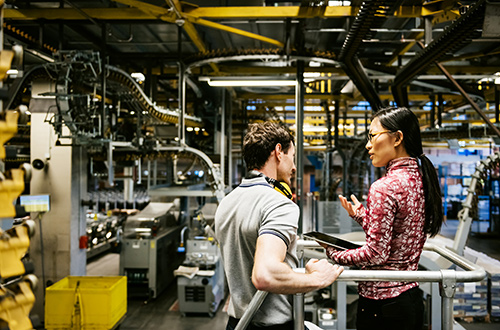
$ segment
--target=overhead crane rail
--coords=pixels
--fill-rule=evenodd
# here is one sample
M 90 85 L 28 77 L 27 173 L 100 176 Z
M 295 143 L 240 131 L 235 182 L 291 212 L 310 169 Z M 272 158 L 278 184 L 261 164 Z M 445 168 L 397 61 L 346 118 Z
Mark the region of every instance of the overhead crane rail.
M 292 50 L 288 52 L 284 49 L 277 48 L 263 49 L 258 48 L 256 49 L 220 49 L 204 52 L 200 52 L 185 59 L 185 62 L 188 67 L 199 67 L 211 63 L 215 63 L 233 61 L 256 60 L 266 61 L 281 60 L 285 59 L 290 60 L 308 60 L 315 61 L 336 66 L 340 65 L 336 60 L 336 54 L 329 51 L 319 51 L 311 49 L 297 50 Z

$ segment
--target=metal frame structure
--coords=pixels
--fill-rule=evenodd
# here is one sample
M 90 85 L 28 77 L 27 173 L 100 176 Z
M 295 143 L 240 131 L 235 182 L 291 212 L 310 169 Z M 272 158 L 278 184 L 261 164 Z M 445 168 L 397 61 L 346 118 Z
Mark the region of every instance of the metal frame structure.
M 486 159 L 480 162 L 472 176 L 471 182 L 467 191 L 467 196 L 462 204 L 463 208 L 458 214 L 459 224 L 454 240 L 453 250 L 462 256 L 463 254 L 473 219 L 471 214 L 473 206 L 477 206 L 477 199 L 475 202 L 476 191 L 481 185 L 481 180 L 487 178 L 489 169 L 499 167 L 500 161 L 500 153 L 498 152 L 491 155 Z
M 464 282 L 473 282 L 482 280 L 486 275 L 485 270 L 481 267 L 476 265 L 454 252 L 446 248 L 438 246 L 432 243 L 425 243 L 424 250 L 434 252 L 466 271 L 457 271 L 450 269 L 443 269 L 436 271 L 400 271 L 378 270 L 344 270 L 337 280 L 337 286 L 339 281 L 400 281 L 437 282 L 440 284 L 441 306 L 441 330 L 449 330 L 453 329 L 453 300 L 455 293 L 457 283 Z M 255 313 L 262 303 L 267 295 L 267 292 L 257 291 L 243 316 L 240 320 L 235 330 L 241 330 L 246 329 Z M 304 330 L 304 309 L 303 294 L 296 294 L 294 297 L 294 326 L 295 330 Z M 303 257 L 309 253 L 307 249 L 313 248 L 318 248 L 318 244 L 313 241 L 299 241 L 298 246 L 298 255 Z M 339 318 L 338 330 L 346 330 L 345 318 Z M 318 253 L 312 253 L 316 258 Z M 337 301 L 337 307 L 342 302 Z

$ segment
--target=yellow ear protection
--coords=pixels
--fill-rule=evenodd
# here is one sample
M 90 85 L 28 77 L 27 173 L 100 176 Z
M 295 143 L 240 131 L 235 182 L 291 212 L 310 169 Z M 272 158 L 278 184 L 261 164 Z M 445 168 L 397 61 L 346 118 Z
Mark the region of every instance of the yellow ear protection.
M 290 187 L 284 182 L 280 182 L 272 178 L 270 178 L 264 175 L 264 174 L 254 170 L 252 170 L 247 174 L 246 178 L 249 179 L 257 177 L 264 177 L 268 183 L 272 185 L 274 189 L 281 193 L 288 198 L 291 199 L 293 198 L 292 192 Z

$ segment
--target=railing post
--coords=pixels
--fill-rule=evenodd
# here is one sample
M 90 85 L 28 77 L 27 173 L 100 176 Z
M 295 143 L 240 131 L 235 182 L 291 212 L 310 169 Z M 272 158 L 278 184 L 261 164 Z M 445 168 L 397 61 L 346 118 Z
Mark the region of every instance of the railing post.
M 293 296 L 293 312 L 294 326 L 294 330 L 304 330 L 305 311 L 304 302 L 304 293 L 298 293 Z M 300 268 L 295 270 L 296 272 L 300 269 L 305 272 L 304 265 L 304 259 L 305 249 L 303 245 L 299 245 L 297 249 L 297 255 L 299 263 Z
M 337 288 L 336 298 L 337 302 L 337 330 L 346 330 L 347 326 L 347 298 L 346 300 L 347 294 L 347 282 L 343 281 L 337 281 L 333 283 L 335 283 Z
M 293 312 L 294 326 L 294 330 L 304 330 L 304 322 L 305 318 L 304 315 L 305 313 L 304 308 L 305 310 L 304 303 L 304 295 L 303 293 L 299 293 L 294 295 L 293 300 Z
M 440 292 L 442 303 L 442 321 L 441 319 L 442 326 L 442 330 L 453 330 L 453 299 L 455 295 L 456 287 L 456 271 L 454 270 L 444 269 L 446 270 L 441 270 L 442 276 L 442 281 L 440 284 Z

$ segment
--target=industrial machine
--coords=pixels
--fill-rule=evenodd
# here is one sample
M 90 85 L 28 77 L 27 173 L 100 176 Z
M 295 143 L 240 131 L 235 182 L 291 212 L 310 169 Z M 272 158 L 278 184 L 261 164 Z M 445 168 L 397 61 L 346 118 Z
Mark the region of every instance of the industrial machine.
M 150 298 L 156 298 L 174 279 L 173 271 L 183 262 L 183 254 L 176 252 L 179 245 L 181 227 L 178 223 L 179 213 L 175 203 L 150 203 L 145 209 L 133 216 L 129 216 L 125 222 L 120 255 L 120 274 L 127 276 L 128 290 L 128 296 L 146 295 Z
M 212 317 L 215 315 L 220 303 L 224 299 L 225 293 L 225 280 L 223 266 L 219 248 L 215 240 L 204 237 L 200 237 L 196 239 L 191 239 L 187 241 L 186 250 L 186 258 L 183 265 L 189 267 L 193 267 L 199 269 L 190 276 L 178 276 L 177 279 L 179 309 L 182 314 L 191 313 L 207 313 Z

